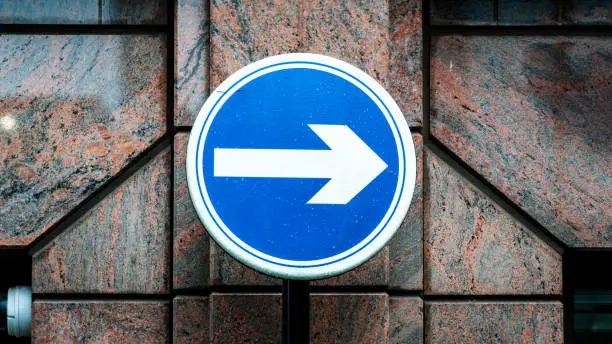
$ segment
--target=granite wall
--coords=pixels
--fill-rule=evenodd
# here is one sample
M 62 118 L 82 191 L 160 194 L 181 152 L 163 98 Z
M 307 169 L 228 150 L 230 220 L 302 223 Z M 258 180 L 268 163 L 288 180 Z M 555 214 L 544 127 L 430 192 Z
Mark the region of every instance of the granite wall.
M 211 240 L 196 215 L 187 190 L 185 160 L 188 136 L 194 119 L 207 96 L 227 76 L 247 64 L 270 55 L 292 52 L 316 52 L 343 59 L 365 70 L 393 95 L 409 124 L 417 151 L 417 183 L 411 207 L 394 239 L 372 259 L 350 273 L 310 283 L 310 341 L 318 343 L 563 343 L 566 329 L 563 255 L 574 248 L 612 248 L 612 38 L 604 32 L 612 26 L 612 1 L 436 0 L 229 1 L 57 0 L 0 0 L 0 249 L 28 250 L 32 260 L 32 283 L 34 294 L 32 343 L 247 343 L 280 343 L 282 336 L 282 281 L 251 270 L 232 258 Z

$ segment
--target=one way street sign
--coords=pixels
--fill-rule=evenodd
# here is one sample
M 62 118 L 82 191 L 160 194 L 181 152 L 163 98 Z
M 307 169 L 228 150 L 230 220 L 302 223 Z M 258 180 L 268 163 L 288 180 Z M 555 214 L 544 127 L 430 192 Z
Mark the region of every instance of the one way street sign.
M 348 271 L 367 260 L 383 247 L 399 227 L 411 201 L 416 173 L 414 150 L 409 129 L 399 108 L 387 92 L 370 76 L 347 63 L 326 56 L 310 54 L 288 54 L 271 57 L 254 63 L 233 74 L 216 89 L 205 103 L 194 124 L 189 141 L 187 157 L 187 174 L 190 194 L 198 215 L 215 241 L 238 260 L 262 272 L 289 279 L 312 279 L 332 276 Z

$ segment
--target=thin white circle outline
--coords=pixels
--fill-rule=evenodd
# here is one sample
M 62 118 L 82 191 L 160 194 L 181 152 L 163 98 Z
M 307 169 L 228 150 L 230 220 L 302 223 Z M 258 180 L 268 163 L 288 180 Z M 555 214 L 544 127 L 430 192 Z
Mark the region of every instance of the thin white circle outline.
M 210 234 L 216 242 L 238 260 L 255 269 L 277 277 L 297 279 L 312 279 L 328 277 L 345 272 L 363 263 L 381 249 L 390 239 L 399 227 L 411 202 L 416 176 L 416 167 L 413 143 L 408 126 L 398 106 L 385 89 L 366 73 L 347 63 L 333 58 L 321 55 L 300 53 L 279 55 L 260 60 L 245 67 L 233 74 L 217 87 L 204 104 L 194 123 L 189 140 L 186 163 L 188 187 L 196 211 Z M 223 222 L 216 212 L 208 196 L 203 174 L 198 179 L 196 151 L 203 150 L 208 131 L 218 111 L 232 94 L 247 83 L 262 75 L 287 68 L 305 68 L 322 70 L 341 77 L 358 87 L 374 101 L 384 115 L 393 133 L 398 152 L 398 175 L 405 178 L 399 178 L 393 200 L 386 214 L 373 231 L 359 243 L 348 250 L 334 256 L 312 261 L 293 261 L 270 256 L 256 250 L 240 240 Z M 201 186 L 204 199 L 199 195 Z M 360 82 L 347 77 L 344 72 Z M 327 265 L 311 266 L 333 262 Z M 405 156 L 400 155 L 402 149 Z M 384 228 L 380 228 L 386 222 Z M 287 264 L 295 266 L 279 265 Z

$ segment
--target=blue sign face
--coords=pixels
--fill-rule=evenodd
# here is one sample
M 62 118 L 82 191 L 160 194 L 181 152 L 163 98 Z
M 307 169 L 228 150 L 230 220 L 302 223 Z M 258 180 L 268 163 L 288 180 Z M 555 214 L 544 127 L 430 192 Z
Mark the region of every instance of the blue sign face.
M 265 273 L 284 278 L 309 279 L 327 277 L 347 271 L 362 263 L 377 252 L 391 237 L 402 221 L 411 199 L 415 181 L 415 161 L 413 145 L 408 127 L 398 107 L 385 90 L 369 76 L 349 64 L 325 56 L 309 54 L 289 54 L 268 58 L 245 67 L 222 83 L 206 102 L 194 125 L 189 142 L 187 161 L 189 190 L 196 209 L 210 234 L 229 253 L 246 264 Z

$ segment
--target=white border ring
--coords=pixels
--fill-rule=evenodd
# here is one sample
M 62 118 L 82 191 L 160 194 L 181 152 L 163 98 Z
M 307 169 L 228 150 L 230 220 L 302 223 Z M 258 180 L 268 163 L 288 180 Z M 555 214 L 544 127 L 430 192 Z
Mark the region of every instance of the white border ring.
M 194 123 L 189 139 L 186 162 L 188 189 L 198 216 L 213 239 L 232 256 L 248 266 L 270 275 L 282 278 L 304 280 L 331 277 L 348 271 L 365 262 L 380 250 L 392 237 L 401 224 L 411 202 L 416 178 L 416 162 L 414 148 L 409 128 L 399 107 L 385 89 L 366 73 L 355 67 L 338 59 L 316 54 L 297 53 L 272 56 L 250 64 L 233 74 L 217 87 L 205 102 Z M 359 88 L 377 104 L 385 116 L 392 130 L 398 152 L 398 181 L 392 202 L 384 217 L 365 239 L 350 249 L 334 256 L 314 261 L 293 261 L 270 256 L 253 248 L 234 235 L 217 214 L 206 190 L 203 173 L 198 173 L 198 167 L 204 168 L 203 162 L 198 157 L 203 151 L 207 133 L 216 115 L 225 102 L 235 91 L 256 78 L 275 71 L 290 68 L 308 68 L 326 71 L 343 78 Z

